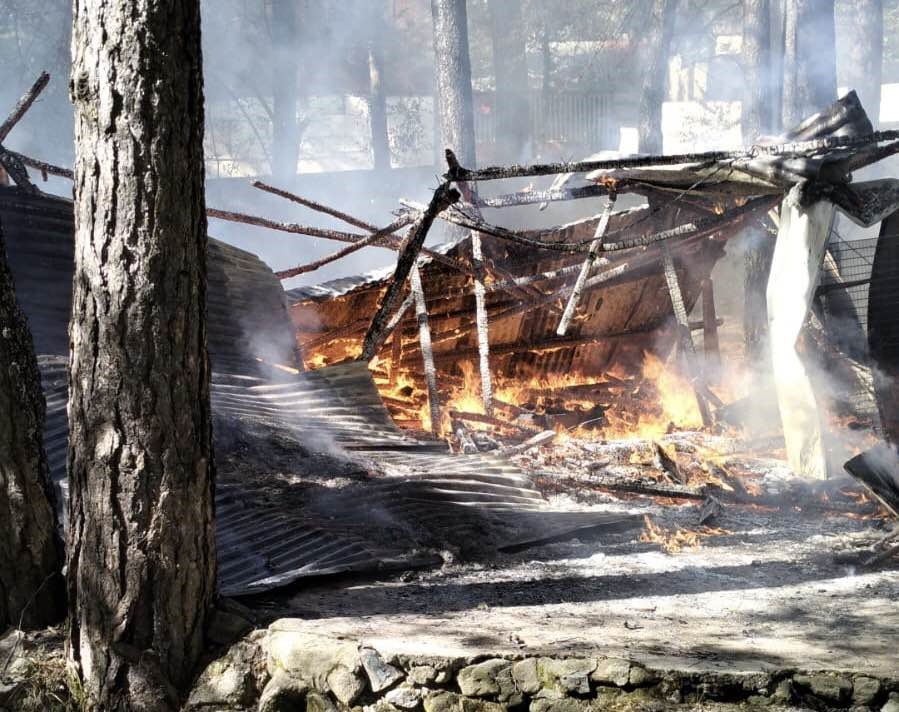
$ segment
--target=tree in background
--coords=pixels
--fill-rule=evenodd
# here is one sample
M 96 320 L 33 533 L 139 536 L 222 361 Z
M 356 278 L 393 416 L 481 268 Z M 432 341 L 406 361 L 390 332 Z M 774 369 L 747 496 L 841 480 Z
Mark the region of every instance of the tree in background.
M 201 651 L 215 586 L 214 495 L 205 317 L 206 285 L 206 232 L 203 161 L 203 90 L 201 64 L 199 0 L 146 3 L 135 0 L 108 0 L 102 3 L 75 0 L 71 90 L 76 116 L 74 295 L 71 321 L 68 576 L 69 606 L 68 655 L 93 706 L 102 709 L 176 710 L 177 695 L 189 685 Z
M 297 119 L 297 88 L 298 72 L 296 0 L 271 0 L 271 29 L 273 48 L 272 86 L 272 174 L 277 178 L 284 179 L 296 176 L 300 135 Z
M 62 576 L 63 554 L 43 440 L 45 406 L 40 377 L 31 334 L 25 317 L 16 300 L 12 277 L 7 263 L 4 239 L 0 231 L 0 401 L 0 630 L 11 626 L 38 627 L 60 621 L 65 613 L 64 582 Z
M 648 49 L 649 60 L 645 68 L 639 111 L 639 140 L 641 153 L 660 154 L 663 149 L 662 122 L 662 106 L 666 95 L 668 75 L 668 66 L 671 50 L 678 0 L 655 0 L 645 42 Z
M 836 58 L 834 0 L 786 0 L 784 27 L 784 61 L 783 124 L 786 129 L 792 128 L 806 118 L 832 103 L 836 97 Z
M 431 0 L 434 44 L 434 60 L 437 83 L 436 112 L 439 123 L 438 165 L 443 165 L 443 149 L 448 148 L 454 151 L 461 163 L 467 167 L 474 167 L 476 160 L 473 107 L 466 4 L 465 0 Z
M 744 144 L 749 145 L 758 141 L 762 135 L 775 133 L 775 115 L 780 116 L 772 62 L 771 9 L 769 0 L 743 0 L 743 67 L 744 93 L 742 105 L 742 131 Z M 751 364 L 762 363 L 766 344 L 767 322 L 766 288 L 773 252 L 773 240 L 754 227 L 749 227 L 746 236 L 750 243 L 744 261 L 744 301 L 743 324 L 746 355 Z
M 846 80 L 848 88 L 855 89 L 873 124 L 877 127 L 880 111 L 884 48 L 884 10 L 882 0 L 854 0 L 850 5 L 851 14 L 846 24 L 841 26 L 841 31 L 845 32 L 850 61 L 847 64 Z
M 383 80 L 384 62 L 384 50 L 383 43 L 386 36 L 385 8 L 382 2 L 376 1 L 371 3 L 369 24 L 368 57 L 370 86 L 369 101 L 369 111 L 372 139 L 373 166 L 375 171 L 389 170 L 391 168 L 386 96 Z
M 521 0 L 489 0 L 495 91 L 496 136 L 499 162 L 513 163 L 525 161 L 530 126 L 528 92 L 528 73 L 526 53 L 527 34 L 522 12 Z

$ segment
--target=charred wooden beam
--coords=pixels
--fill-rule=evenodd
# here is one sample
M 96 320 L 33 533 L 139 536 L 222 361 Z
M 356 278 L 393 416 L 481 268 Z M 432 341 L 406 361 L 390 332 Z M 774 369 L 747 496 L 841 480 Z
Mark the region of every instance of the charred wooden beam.
M 361 240 L 365 240 L 369 235 L 313 227 L 277 221 L 257 216 L 231 211 L 226 211 L 213 208 L 207 208 L 207 215 L 214 218 L 266 228 L 287 233 L 304 235 L 343 242 L 356 243 Z M 472 269 L 459 261 L 423 247 L 421 252 L 434 260 L 467 274 L 472 274 Z M 371 244 L 375 246 L 382 247 L 396 251 L 401 248 L 402 240 L 394 235 L 386 235 Z
M 613 187 L 603 184 L 597 184 L 571 189 L 538 191 L 528 190 L 487 198 L 480 199 L 476 204 L 483 208 L 501 208 L 553 202 L 558 202 L 592 198 L 605 196 L 623 186 L 617 185 Z
M 71 179 L 75 178 L 73 170 L 45 162 L 39 160 L 14 151 L 5 150 L 7 153 L 16 158 L 25 166 L 35 169 L 41 173 L 44 180 L 50 175 Z
M 414 222 L 414 217 L 407 215 L 398 219 L 386 227 L 381 229 L 343 249 L 312 262 L 282 271 L 275 272 L 275 276 L 281 279 L 286 279 L 316 270 L 323 266 L 340 259 L 365 247 L 373 245 L 385 237 Z
M 887 130 L 856 136 L 848 135 L 819 138 L 766 145 L 757 145 L 744 149 L 729 151 L 714 151 L 656 156 L 637 156 L 627 158 L 577 162 L 565 162 L 528 165 L 496 166 L 473 170 L 458 166 L 452 167 L 444 177 L 449 181 L 479 181 L 575 173 L 584 173 L 600 170 L 608 170 L 729 161 L 749 160 L 762 156 L 784 156 L 809 154 L 845 148 L 855 148 L 899 139 L 899 130 Z
M 557 329 L 556 333 L 560 336 L 565 335 L 580 299 L 587 279 L 595 261 L 608 225 L 611 214 L 616 202 L 617 194 L 613 192 L 609 195 L 609 199 L 598 224 L 588 254 L 583 263 Z
M 703 344 L 706 363 L 716 369 L 720 364 L 720 351 L 718 331 L 718 323 L 714 295 L 714 286 L 711 278 L 703 279 L 702 287 Z
M 48 84 L 51 76 L 44 70 L 39 76 L 32 86 L 19 100 L 13 110 L 0 126 L 0 143 L 1 145 L 15 126 L 21 119 Z
M 578 337 L 554 337 L 529 341 L 495 344 L 491 345 L 491 352 L 496 356 L 514 353 L 537 352 L 615 341 L 620 343 L 630 341 L 644 342 L 649 334 L 658 330 L 654 328 L 643 331 L 616 332 L 603 334 L 582 335 Z M 435 360 L 441 362 L 465 359 L 477 355 L 477 348 L 466 348 L 443 352 L 435 353 Z
M 396 269 L 365 337 L 362 357 L 369 362 L 376 352 L 378 344 L 382 343 L 381 336 L 391 313 L 420 252 L 428 232 L 433 222 L 440 213 L 459 199 L 459 193 L 444 183 L 436 189 L 427 208 L 405 238 L 399 252 Z
M 454 419 L 491 425 L 495 427 L 507 429 L 528 436 L 540 432 L 538 428 L 533 428 L 510 422 L 490 415 L 466 412 L 454 410 L 450 410 L 450 417 Z

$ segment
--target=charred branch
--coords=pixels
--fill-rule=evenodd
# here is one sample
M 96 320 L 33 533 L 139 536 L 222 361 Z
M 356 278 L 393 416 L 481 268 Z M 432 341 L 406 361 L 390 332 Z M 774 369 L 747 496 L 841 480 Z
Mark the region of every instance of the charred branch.
M 11 131 L 21 119 L 48 84 L 51 76 L 44 70 L 40 75 L 29 90 L 22 96 L 7 119 L 0 126 L 0 145 L 5 140 Z
M 444 184 L 435 191 L 430 203 L 417 222 L 410 230 L 400 249 L 396 269 L 365 337 L 362 355 L 363 360 L 371 361 L 377 350 L 377 345 L 383 343 L 382 334 L 391 313 L 408 276 L 413 267 L 434 219 L 444 210 L 458 200 L 460 196 L 458 192 Z

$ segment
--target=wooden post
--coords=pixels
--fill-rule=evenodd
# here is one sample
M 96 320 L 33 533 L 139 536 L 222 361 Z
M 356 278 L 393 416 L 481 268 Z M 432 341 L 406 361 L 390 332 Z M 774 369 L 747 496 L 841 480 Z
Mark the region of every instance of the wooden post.
M 435 436 L 439 436 L 441 427 L 441 411 L 437 386 L 436 373 L 426 306 L 420 274 L 417 265 L 413 265 L 410 276 L 411 291 L 414 297 L 416 314 L 418 320 L 420 348 L 422 355 L 424 372 L 427 385 L 429 406 L 431 422 L 431 431 Z
M 789 464 L 798 475 L 815 479 L 826 479 L 826 460 L 822 442 L 822 426 L 813 387 L 796 347 L 798 338 L 817 288 L 822 263 L 835 212 L 833 204 L 824 200 L 806 208 L 799 205 L 794 191 L 785 198 L 781 211 L 780 227 L 775 247 L 766 294 L 772 367 Z
M 714 297 L 714 287 L 712 279 L 707 277 L 702 283 L 703 346 L 705 354 L 706 374 L 717 373 L 720 366 L 720 350 L 716 309 Z
M 471 231 L 472 260 L 475 273 L 474 281 L 476 329 L 479 357 L 479 368 L 481 383 L 481 394 L 485 413 L 491 416 L 493 409 L 492 399 L 493 395 L 490 367 L 489 326 L 486 305 L 486 292 L 484 284 L 484 268 L 482 248 L 480 234 L 476 231 Z
M 711 427 L 713 423 L 705 393 L 706 389 L 701 377 L 696 358 L 696 354 L 682 293 L 672 255 L 666 243 L 662 243 L 661 247 L 665 276 L 675 318 L 677 322 L 678 344 L 680 354 L 684 361 L 693 388 L 704 426 Z

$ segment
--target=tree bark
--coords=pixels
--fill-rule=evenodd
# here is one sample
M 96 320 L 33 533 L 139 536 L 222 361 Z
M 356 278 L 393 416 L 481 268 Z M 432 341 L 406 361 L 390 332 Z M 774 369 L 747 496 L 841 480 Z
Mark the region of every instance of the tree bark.
M 271 26 L 274 58 L 272 82 L 273 110 L 272 143 L 272 175 L 281 179 L 293 178 L 297 173 L 297 164 L 300 138 L 297 117 L 297 89 L 298 63 L 295 42 L 297 26 L 296 9 L 296 0 L 272 0 L 271 11 L 272 24 Z
M 786 0 L 784 27 L 784 63 L 783 124 L 786 129 L 792 128 L 808 117 L 826 107 L 836 99 L 836 64 L 834 0 Z
M 472 91 L 466 4 L 466 0 L 431 0 L 434 38 L 434 58 L 436 75 L 437 97 L 436 107 L 439 124 L 439 136 L 440 144 L 437 148 L 437 162 L 442 168 L 445 148 L 451 149 L 465 167 L 474 166 L 476 161 Z
M 675 16 L 678 4 L 677 0 L 655 0 L 646 43 L 649 51 L 649 62 L 645 69 L 640 103 L 639 126 L 640 152 L 658 155 L 663 152 L 662 118 L 662 108 L 668 86 L 668 65 L 674 31 Z
M 47 625 L 61 620 L 65 612 L 62 543 L 58 533 L 54 497 L 43 442 L 45 406 L 32 338 L 26 319 L 16 300 L 12 278 L 7 262 L 5 245 L 0 231 L 0 405 L 0 630 L 12 625 L 29 628 Z
M 521 0 L 489 0 L 495 83 L 495 95 L 496 137 L 499 163 L 525 163 L 529 158 L 527 151 L 530 129 L 526 51 L 526 36 L 522 13 Z
M 743 144 L 747 145 L 756 144 L 761 136 L 775 133 L 774 119 L 775 89 L 772 61 L 770 0 L 743 0 L 743 65 L 744 94 L 742 112 Z M 767 305 L 765 295 L 775 241 L 766 238 L 758 227 L 750 225 L 746 237 L 748 246 L 744 267 L 744 301 L 743 326 L 745 350 L 748 362 L 758 367 L 763 362 L 767 337 Z
M 78 673 L 91 704 L 103 710 L 176 710 L 179 694 L 189 685 L 202 648 L 215 586 L 214 495 L 205 317 L 206 291 L 206 231 L 203 158 L 203 104 L 199 0 L 141 3 L 131 0 L 75 1 L 71 94 L 76 114 L 75 219 L 75 277 L 71 326 L 68 575 L 69 606 L 68 657 Z
M 847 70 L 848 89 L 855 89 L 872 122 L 876 128 L 879 122 L 881 94 L 884 39 L 883 6 L 882 0 L 856 0 L 851 4 L 852 12 L 852 21 L 845 29 L 850 58 Z

